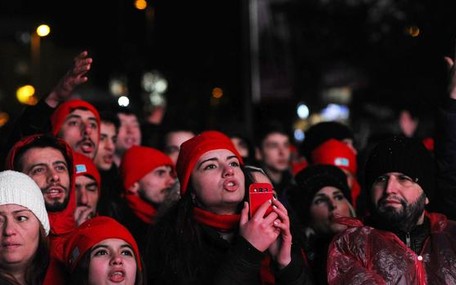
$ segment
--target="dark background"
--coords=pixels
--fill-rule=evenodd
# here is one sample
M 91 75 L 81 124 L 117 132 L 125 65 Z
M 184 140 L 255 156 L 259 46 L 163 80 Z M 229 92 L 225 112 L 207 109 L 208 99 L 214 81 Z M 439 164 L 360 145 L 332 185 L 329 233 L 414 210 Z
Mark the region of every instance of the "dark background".
M 131 1 L 59 1 L 1 1 L 0 6 L 0 110 L 14 119 L 23 107 L 14 97 L 17 86 L 30 82 L 30 44 L 19 42 L 19 35 L 44 22 L 51 26 L 51 34 L 41 40 L 41 58 L 38 96 L 42 97 L 52 88 L 71 65 L 73 57 L 86 48 L 94 59 L 88 82 L 80 91 L 90 101 L 111 102 L 115 99 L 109 94 L 108 83 L 111 76 L 124 75 L 128 80 L 129 95 L 133 106 L 141 113 L 145 104 L 140 85 L 141 75 L 147 70 L 158 70 L 168 81 L 166 121 L 172 121 L 175 117 L 192 119 L 203 128 L 217 127 L 235 122 L 252 132 L 263 119 L 278 118 L 291 128 L 296 120 L 295 109 L 297 103 L 303 101 L 316 110 L 327 103 L 321 97 L 322 91 L 334 87 L 347 86 L 352 92 L 350 123 L 355 130 L 361 130 L 362 126 L 377 129 L 394 121 L 396 109 L 404 105 L 412 105 L 426 117 L 431 116 L 436 103 L 445 95 L 447 73 L 442 56 L 453 54 L 456 28 L 455 1 L 391 1 L 356 0 L 256 1 L 273 15 L 258 35 L 261 41 L 259 54 L 263 87 L 260 100 L 255 102 L 251 97 L 251 66 L 252 62 L 248 2 L 239 0 L 203 1 L 187 1 L 165 0 L 149 1 L 149 8 L 145 11 L 136 10 Z M 210 99 L 213 87 L 223 88 L 224 96 L 218 100 Z M 411 27 L 419 27 L 419 35 L 414 37 L 409 33 Z

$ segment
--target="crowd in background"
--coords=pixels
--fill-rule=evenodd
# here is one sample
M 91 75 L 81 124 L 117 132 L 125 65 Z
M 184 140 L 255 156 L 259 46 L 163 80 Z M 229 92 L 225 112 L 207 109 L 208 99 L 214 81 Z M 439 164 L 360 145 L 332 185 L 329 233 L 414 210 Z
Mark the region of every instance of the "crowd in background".
M 279 120 L 257 122 L 256 134 L 246 135 L 241 128 L 199 129 L 190 123 L 191 118 L 170 122 L 147 122 L 128 107 L 100 106 L 73 96 L 74 89 L 87 81 L 93 60 L 85 50 L 74 58 L 74 64 L 52 91 L 33 106 L 25 107 L 1 148 L 0 197 L 0 279 L 2 284 L 337 284 L 456 284 L 456 165 L 456 78 L 452 72 L 453 60 L 446 58 L 451 76 L 449 94 L 436 110 L 435 132 L 424 135 L 418 132 L 420 121 L 405 107 L 397 118 L 398 131 L 372 140 L 363 148 L 358 147 L 355 134 L 350 126 L 338 121 L 318 122 L 307 129 L 304 144 L 294 145 L 287 126 Z M 252 211 L 252 185 L 269 185 L 274 193 L 256 211 Z

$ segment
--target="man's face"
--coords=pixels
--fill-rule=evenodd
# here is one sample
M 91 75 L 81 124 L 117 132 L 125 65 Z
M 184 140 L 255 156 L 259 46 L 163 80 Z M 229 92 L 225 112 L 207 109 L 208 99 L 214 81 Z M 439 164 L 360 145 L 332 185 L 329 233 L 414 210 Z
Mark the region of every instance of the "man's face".
M 141 141 L 141 131 L 139 122 L 135 114 L 124 114 L 118 113 L 118 117 L 120 121 L 120 126 L 117 139 L 116 146 L 116 153 L 122 154 L 128 149 L 134 145 L 140 145 Z
M 180 151 L 180 147 L 182 143 L 195 136 L 192 132 L 184 131 L 174 131 L 167 134 L 165 139 L 165 143 L 164 152 L 170 157 L 174 164 L 175 165 L 176 165 L 177 159 Z
M 75 183 L 76 194 L 77 200 L 77 206 L 87 207 L 93 210 L 94 214 L 96 210 L 99 197 L 99 192 L 98 185 L 95 179 L 89 176 L 84 175 L 76 176 Z
M 170 191 L 175 182 L 175 178 L 172 172 L 172 168 L 169 166 L 159 166 L 147 174 L 139 180 L 139 188 L 138 192 L 140 197 L 144 200 L 153 205 L 157 206 L 164 202 L 168 192 Z
M 424 216 L 424 211 L 425 205 L 429 202 L 421 186 L 408 176 L 402 173 L 395 172 L 391 172 L 378 177 L 372 185 L 371 196 L 374 207 L 374 214 L 380 218 L 386 223 L 393 227 L 398 227 L 405 230 L 409 230 L 418 224 L 422 223 Z
M 64 210 L 68 204 L 70 185 L 70 177 L 67 163 L 62 153 L 57 149 L 50 147 L 46 147 L 44 148 L 31 148 L 24 153 L 21 159 L 22 168 L 20 171 L 31 177 L 37 184 L 42 191 L 46 206 L 46 209 L 51 212 L 55 212 Z
M 113 158 L 115 150 L 115 146 L 117 139 L 117 134 L 116 129 L 114 124 L 106 122 L 101 122 L 100 133 L 100 141 L 98 146 L 98 150 L 95 157 L 94 162 L 97 168 L 101 170 L 109 170 L 111 167 L 113 162 Z
M 277 172 L 284 171 L 289 168 L 290 156 L 290 144 L 288 136 L 280 133 L 272 133 L 265 138 L 257 154 L 258 154 L 257 158 L 264 163 L 265 167 L 272 171 Z
M 59 132 L 59 137 L 61 138 L 71 146 L 73 150 L 87 156 L 92 159 L 95 157 L 99 141 L 99 126 L 95 116 L 92 112 L 88 110 L 76 109 L 67 116 Z

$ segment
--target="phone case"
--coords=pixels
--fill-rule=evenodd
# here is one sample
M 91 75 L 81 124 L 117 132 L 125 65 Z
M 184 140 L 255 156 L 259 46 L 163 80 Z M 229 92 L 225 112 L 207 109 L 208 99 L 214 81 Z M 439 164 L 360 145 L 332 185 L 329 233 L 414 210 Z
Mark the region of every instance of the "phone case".
M 273 192 L 272 185 L 268 183 L 252 183 L 249 188 L 249 199 L 250 217 L 252 217 L 257 210 L 261 205 L 267 201 L 272 199 L 273 197 Z M 269 214 L 272 210 L 272 204 L 268 209 L 265 214 L 265 216 Z

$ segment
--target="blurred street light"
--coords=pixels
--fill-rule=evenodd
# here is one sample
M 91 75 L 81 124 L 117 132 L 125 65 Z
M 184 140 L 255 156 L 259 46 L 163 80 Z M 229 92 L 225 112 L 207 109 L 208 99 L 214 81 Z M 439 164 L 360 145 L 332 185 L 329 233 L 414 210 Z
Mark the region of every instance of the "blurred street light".
M 4 112 L 0 112 L 0 127 L 4 126 L 9 120 L 10 118 L 8 114 L 9 113 Z
M 18 88 L 16 92 L 16 97 L 21 104 L 31 105 L 35 105 L 37 103 L 37 99 L 35 95 L 35 88 L 31 85 L 26 85 Z
M 47 24 L 43 24 L 38 26 L 31 36 L 31 47 L 32 69 L 32 85 L 33 83 L 39 92 L 40 82 L 40 71 L 41 49 L 41 37 L 46 37 L 50 32 L 50 28 Z
M 141 84 L 143 92 L 143 97 L 145 102 L 145 106 L 146 110 L 148 109 L 152 109 L 158 106 L 161 107 L 166 105 L 166 98 L 165 94 L 167 90 L 168 86 L 168 82 L 165 78 L 159 71 L 154 70 L 143 73 Z
M 148 6 L 146 1 L 144 0 L 136 0 L 134 3 L 135 8 L 139 10 L 145 10 L 147 7 Z

